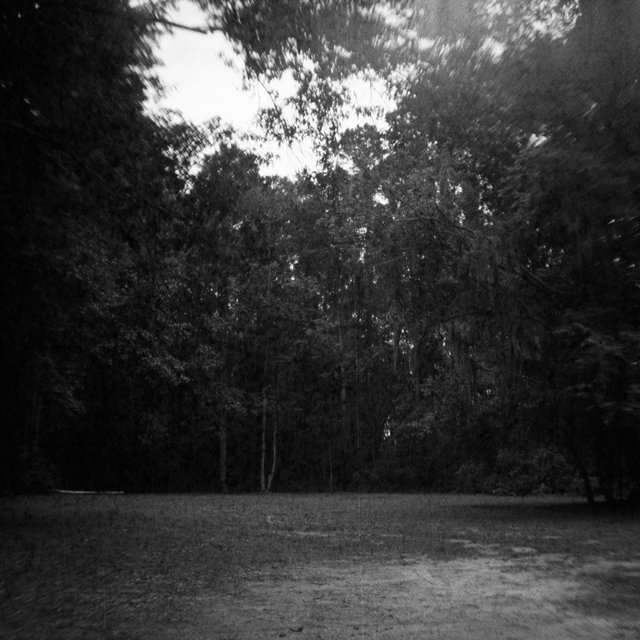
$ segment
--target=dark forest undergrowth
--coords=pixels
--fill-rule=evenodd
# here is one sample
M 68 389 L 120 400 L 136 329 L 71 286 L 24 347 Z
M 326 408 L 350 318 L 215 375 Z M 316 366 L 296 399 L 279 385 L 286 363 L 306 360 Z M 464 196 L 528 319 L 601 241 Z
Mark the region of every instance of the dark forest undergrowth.
M 2 499 L 1 510 L 0 636 L 4 638 L 235 638 L 304 637 L 455 638 L 473 630 L 473 637 L 572 637 L 631 638 L 640 632 L 640 516 L 632 513 L 614 513 L 593 509 L 572 498 L 516 498 L 450 495 L 277 494 L 273 495 L 62 495 Z

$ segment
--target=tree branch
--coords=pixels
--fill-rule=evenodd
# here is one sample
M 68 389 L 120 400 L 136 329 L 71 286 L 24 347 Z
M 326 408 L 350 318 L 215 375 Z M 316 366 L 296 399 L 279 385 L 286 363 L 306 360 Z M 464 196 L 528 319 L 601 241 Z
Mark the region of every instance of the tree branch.
M 216 32 L 224 32 L 224 29 L 220 26 L 212 26 L 204 27 L 192 26 L 179 23 L 164 18 L 154 17 L 151 21 L 157 24 L 160 24 L 169 27 L 193 32 L 206 35 Z
M 205 35 L 217 32 L 224 32 L 223 27 L 218 25 L 204 27 L 187 25 L 173 21 L 158 15 L 155 12 L 150 14 L 148 12 L 145 16 L 149 23 L 159 24 L 170 28 L 174 28 L 193 32 Z M 86 3 L 71 3 L 60 1 L 55 3 L 57 6 L 75 8 L 92 13 L 121 19 L 125 19 L 125 16 L 114 11 L 100 7 L 93 6 Z

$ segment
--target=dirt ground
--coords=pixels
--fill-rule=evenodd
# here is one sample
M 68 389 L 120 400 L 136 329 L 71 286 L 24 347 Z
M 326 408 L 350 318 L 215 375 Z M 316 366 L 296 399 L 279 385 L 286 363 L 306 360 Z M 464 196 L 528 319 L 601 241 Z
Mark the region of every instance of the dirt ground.
M 598 607 L 598 598 L 602 583 L 612 578 L 640 583 L 640 560 L 624 563 L 602 561 L 580 567 L 574 566 L 570 558 L 531 554 L 522 549 L 526 561 L 501 559 L 492 556 L 441 561 L 420 558 L 398 564 L 361 563 L 312 563 L 290 569 L 287 575 L 258 573 L 248 577 L 241 589 L 218 598 L 204 598 L 201 603 L 205 631 L 200 638 L 248 640 L 262 638 L 337 639 L 346 638 L 464 640 L 494 640 L 635 639 L 640 638 L 640 596 L 630 603 L 621 592 L 619 608 Z M 608 603 L 613 594 L 607 593 L 605 598 Z
M 304 639 L 455 640 L 637 640 L 640 636 L 640 514 L 594 511 L 577 498 L 514 498 L 487 496 L 420 495 L 163 495 L 17 498 L 0 500 L 0 639 L 7 640 L 231 640 Z

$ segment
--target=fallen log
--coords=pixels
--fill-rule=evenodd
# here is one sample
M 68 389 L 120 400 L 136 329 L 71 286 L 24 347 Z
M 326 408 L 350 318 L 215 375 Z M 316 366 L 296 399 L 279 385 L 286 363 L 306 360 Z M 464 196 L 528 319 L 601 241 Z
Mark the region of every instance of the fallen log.
M 124 494 L 124 491 L 100 491 L 78 490 L 72 490 L 54 489 L 54 493 L 60 494 L 83 495 L 120 495 Z

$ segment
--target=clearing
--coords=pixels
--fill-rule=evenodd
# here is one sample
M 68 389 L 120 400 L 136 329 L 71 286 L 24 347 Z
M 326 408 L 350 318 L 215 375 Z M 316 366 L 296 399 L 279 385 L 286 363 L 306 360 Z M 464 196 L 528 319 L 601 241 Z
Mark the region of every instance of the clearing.
M 133 639 L 240 640 L 277 638 L 473 639 L 635 639 L 640 637 L 640 518 L 637 514 L 594 511 L 576 498 L 515 498 L 443 495 L 270 495 L 65 495 L 0 499 L 0 637 L 7 639 Z

